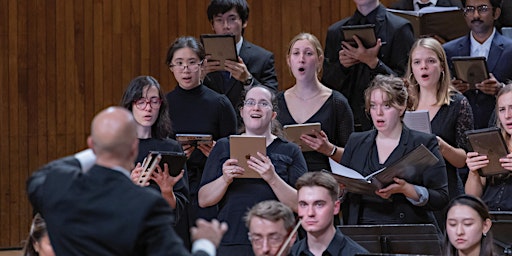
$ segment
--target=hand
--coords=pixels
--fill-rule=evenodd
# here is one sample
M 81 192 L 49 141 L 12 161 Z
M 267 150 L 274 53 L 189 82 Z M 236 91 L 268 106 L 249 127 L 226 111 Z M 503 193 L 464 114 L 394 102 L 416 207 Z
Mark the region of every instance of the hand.
M 225 70 L 231 73 L 231 76 L 237 80 L 241 82 L 243 82 L 247 80 L 251 75 L 242 59 L 239 57 L 237 62 L 229 60 L 225 60 L 224 64 L 225 66 Z
M 131 177 L 132 182 L 138 185 L 138 181 L 141 174 L 144 170 L 141 164 L 142 163 L 137 163 L 137 164 L 133 170 L 132 170 L 130 174 L 130 179 Z M 147 183 L 142 185 L 144 186 L 148 186 L 149 184 L 149 182 L 145 182 Z
M 472 172 L 477 173 L 480 168 L 486 167 L 489 163 L 487 156 L 483 155 L 479 155 L 479 153 L 477 152 L 469 152 L 465 155 L 467 156 L 466 161 L 467 166 L 471 173 Z
M 364 63 L 372 69 L 376 68 L 378 64 L 379 60 L 377 56 L 382 45 L 381 39 L 378 39 L 376 45 L 373 47 L 368 49 L 364 47 L 361 41 L 357 36 L 352 36 L 358 47 L 351 46 L 348 42 L 344 41 L 342 43 L 342 47 L 346 49 L 346 55 L 351 58 L 359 61 Z
M 187 159 L 189 159 L 192 153 L 195 149 L 195 147 L 191 145 L 185 144 L 183 145 L 182 146 L 183 151 L 186 155 Z
M 512 153 L 509 153 L 507 156 L 499 159 L 500 162 L 502 167 L 507 170 L 512 172 Z
M 169 172 L 167 163 L 165 163 L 164 166 L 164 171 L 162 171 L 160 166 L 158 165 L 157 164 L 156 169 L 157 170 L 152 173 L 151 179 L 157 183 L 160 188 L 162 194 L 165 194 L 173 192 L 173 188 L 178 181 L 182 178 L 184 174 L 184 170 L 181 170 L 180 174 L 178 176 L 174 177 L 169 175 Z
M 333 144 L 329 142 L 328 138 L 324 131 L 320 130 L 321 131 L 314 130 L 313 129 L 311 134 L 302 134 L 300 137 L 301 141 L 302 141 L 307 145 L 316 151 L 325 155 L 328 156 L 330 155 L 333 149 Z
M 419 199 L 419 195 L 417 195 L 416 190 L 415 192 L 414 186 L 402 179 L 394 177 L 393 179 L 395 183 L 391 184 L 388 186 L 384 188 L 377 190 L 376 193 L 379 196 L 384 199 L 387 199 L 391 197 L 391 195 L 400 193 L 405 195 L 406 197 L 411 198 L 417 200 Z
M 446 148 L 447 147 L 451 146 L 441 138 L 442 137 L 436 136 L 438 142 L 439 148 L 440 153 L 443 154 L 443 153 Z
M 347 50 L 345 50 L 342 46 L 342 48 L 339 52 L 339 58 L 340 64 L 344 66 L 346 68 L 348 68 L 359 63 L 360 63 L 360 61 L 356 59 L 352 58 L 347 55 Z
M 235 178 L 244 174 L 244 170 L 242 167 L 238 166 L 238 160 L 236 159 L 229 159 L 224 162 L 222 166 L 223 174 L 222 176 L 226 183 L 230 184 L 233 180 Z
M 198 144 L 197 148 L 207 157 L 209 157 L 209 155 L 216 142 L 217 141 L 214 141 L 210 144 Z
M 268 183 L 269 183 L 274 179 L 276 175 L 274 166 L 271 161 L 269 157 L 257 151 L 258 157 L 252 155 L 248 161 L 247 159 L 248 167 L 260 174 L 261 177 Z
M 211 55 L 206 55 L 205 59 L 203 63 L 203 72 L 201 72 L 202 78 L 203 79 L 208 74 L 212 72 L 219 71 L 223 71 L 223 69 L 220 64 L 220 61 L 216 60 L 209 60 L 211 57 Z
M 196 227 L 190 228 L 191 236 L 192 240 L 195 241 L 201 239 L 206 239 L 210 241 L 217 247 L 218 247 L 223 236 L 228 229 L 228 225 L 225 222 L 221 223 L 217 220 L 213 219 L 210 223 L 203 219 L 196 219 Z
M 470 86 L 469 83 L 467 83 L 461 80 L 455 79 L 451 81 L 451 83 L 459 92 L 464 93 L 469 90 Z
M 476 88 L 483 92 L 484 93 L 490 95 L 496 95 L 497 93 L 501 88 L 501 83 L 498 82 L 492 73 L 490 73 L 490 78 L 481 82 L 482 83 L 476 84 Z

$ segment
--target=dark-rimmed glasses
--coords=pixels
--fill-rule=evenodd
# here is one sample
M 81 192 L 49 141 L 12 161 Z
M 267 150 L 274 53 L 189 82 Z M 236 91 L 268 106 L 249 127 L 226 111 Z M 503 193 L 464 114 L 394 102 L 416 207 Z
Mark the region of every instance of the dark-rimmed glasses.
M 467 6 L 462 10 L 464 10 L 464 14 L 467 15 L 471 14 L 472 15 L 476 12 L 474 11 L 478 11 L 479 14 L 482 14 L 488 12 L 491 8 L 490 9 L 488 5 L 481 5 L 477 6 Z
M 152 109 L 159 109 L 162 103 L 162 99 L 161 99 L 157 97 L 152 97 L 149 99 L 145 98 L 141 98 L 137 100 L 134 100 L 133 102 L 137 109 L 142 110 L 143 110 L 146 108 L 148 104 L 150 105 Z
M 183 72 L 187 67 L 190 72 L 197 72 L 202 64 L 204 62 L 202 61 L 199 62 L 195 61 L 191 61 L 186 64 L 184 62 L 178 61 L 176 62 L 171 64 L 168 66 L 172 69 L 174 69 L 177 71 Z

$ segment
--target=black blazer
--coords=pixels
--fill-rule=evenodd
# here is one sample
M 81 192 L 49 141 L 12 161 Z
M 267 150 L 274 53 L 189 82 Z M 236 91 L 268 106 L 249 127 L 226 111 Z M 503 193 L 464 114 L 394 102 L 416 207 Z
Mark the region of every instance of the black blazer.
M 274 62 L 274 54 L 261 47 L 251 43 L 244 39 L 239 54 L 254 79 L 253 85 L 257 85 L 261 84 L 270 88 L 276 93 L 278 89 L 278 85 Z M 214 72 L 207 74 L 204 80 L 204 84 L 211 89 L 228 97 L 232 104 L 235 110 L 238 109 L 243 91 L 244 87 L 242 83 L 234 78 L 229 81 L 229 84 L 224 85 L 223 75 L 222 72 Z
M 398 0 L 390 5 L 390 8 L 394 9 L 405 10 L 414 10 L 413 1 L 414 0 Z M 440 6 L 445 7 L 456 6 L 460 8 L 463 8 L 462 4 L 460 0 L 438 0 L 435 6 Z
M 379 198 L 375 199 L 382 204 L 382 214 L 389 218 L 395 219 L 395 224 L 426 224 L 431 223 L 437 225 L 432 210 L 441 210 L 448 202 L 448 184 L 445 163 L 443 157 L 439 151 L 437 139 L 435 135 L 423 133 L 410 129 L 404 126 L 399 143 L 392 154 L 386 160 L 385 165 L 389 165 L 395 162 L 404 155 L 411 151 L 421 144 L 423 144 L 439 159 L 438 163 L 424 172 L 422 176 L 418 176 L 408 182 L 414 185 L 424 186 L 428 191 L 429 198 L 425 206 L 415 206 L 407 200 L 403 194 L 395 194 L 391 196 L 392 201 Z M 371 172 L 377 170 L 368 170 L 367 162 L 371 155 L 375 145 L 375 139 L 377 135 L 377 130 L 372 130 L 366 132 L 354 133 L 350 136 L 341 161 L 341 164 L 362 173 L 366 176 L 365 172 Z M 362 195 L 349 193 L 346 200 L 342 205 L 345 224 L 359 224 L 359 215 L 364 209 L 361 205 Z M 382 224 L 393 224 L 391 223 L 379 223 Z
M 35 210 L 41 213 L 47 224 L 48 231 L 52 245 L 57 255 L 190 255 L 183 245 L 181 240 L 174 231 L 171 225 L 173 218 L 170 207 L 156 190 L 136 186 L 125 173 L 96 165 L 85 173 L 81 171 L 80 163 L 72 157 L 66 157 L 55 161 L 45 166 L 35 173 L 27 180 L 27 187 L 29 198 Z M 202 252 L 196 255 L 206 255 Z

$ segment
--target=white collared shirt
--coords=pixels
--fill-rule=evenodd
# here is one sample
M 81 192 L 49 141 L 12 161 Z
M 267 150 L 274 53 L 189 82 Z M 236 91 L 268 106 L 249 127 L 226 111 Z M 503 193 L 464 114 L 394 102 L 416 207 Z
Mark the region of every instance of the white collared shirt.
M 417 3 L 422 3 L 421 0 L 413 0 L 413 6 L 415 11 L 419 11 L 420 9 Z M 433 5 L 430 6 L 434 6 L 436 5 L 438 0 L 432 0 L 428 1 Z
M 488 57 L 491 45 L 496 32 L 496 28 L 493 28 L 493 31 L 491 35 L 483 44 L 481 44 L 476 40 L 474 39 L 472 31 L 470 34 L 470 44 L 471 42 L 470 56 L 474 57 L 479 56 L 483 56 L 487 59 Z

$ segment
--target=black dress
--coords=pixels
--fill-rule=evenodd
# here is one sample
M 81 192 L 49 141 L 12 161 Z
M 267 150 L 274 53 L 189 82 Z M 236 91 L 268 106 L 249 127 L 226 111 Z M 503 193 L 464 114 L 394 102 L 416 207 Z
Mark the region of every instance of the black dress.
M 432 133 L 438 136 L 453 147 L 462 148 L 467 151 L 467 138 L 465 135 L 465 131 L 473 129 L 473 119 L 472 110 L 467 99 L 461 93 L 453 93 L 450 98 L 450 105 L 443 105 L 434 117 L 431 122 Z M 462 182 L 457 172 L 457 168 L 452 165 L 447 161 L 445 161 L 447 171 L 449 195 L 450 199 L 464 193 L 464 190 Z
M 184 216 L 186 221 L 186 208 L 189 203 L 189 192 L 187 171 L 185 168 L 185 173 L 182 179 L 177 182 L 173 188 L 176 199 L 176 208 L 174 209 L 175 219 L 175 223 L 173 223 L 176 232 L 183 240 L 186 245 L 190 245 L 190 237 L 188 229 L 188 225 L 184 225 L 180 224 L 184 218 Z M 177 141 L 170 139 L 160 139 L 151 138 L 147 139 L 139 139 L 139 152 L 135 163 L 142 163 L 144 159 L 148 155 L 149 151 L 166 151 L 183 152 L 182 148 Z M 154 181 L 150 181 L 150 186 L 160 191 L 158 185 Z
M 352 112 L 347 100 L 340 92 L 333 90 L 331 95 L 316 113 L 309 118 L 305 123 L 312 123 L 317 122 L 321 123 L 321 127 L 328 137 L 330 142 L 338 146 L 344 147 L 350 135 L 353 131 L 353 125 L 354 121 Z M 328 157 L 323 154 L 316 151 L 311 151 L 309 152 L 303 152 L 304 157 L 308 167 L 308 171 L 319 171 L 323 169 L 330 171 Z M 282 125 L 297 124 L 291 115 L 285 100 L 284 93 L 280 92 L 277 96 L 279 112 L 277 118 Z
M 228 98 L 224 95 L 219 94 L 203 85 L 199 86 L 189 90 L 186 90 L 178 86 L 166 95 L 169 106 L 169 114 L 172 122 L 173 138 L 177 134 L 182 133 L 211 134 L 214 140 L 235 134 L 237 126 L 235 111 Z M 187 161 L 190 206 L 188 209 L 188 225 L 193 226 L 198 216 L 207 219 L 214 218 L 216 214 L 213 208 L 205 210 L 198 206 L 197 195 L 203 171 L 207 158 L 200 150 L 196 149 Z

